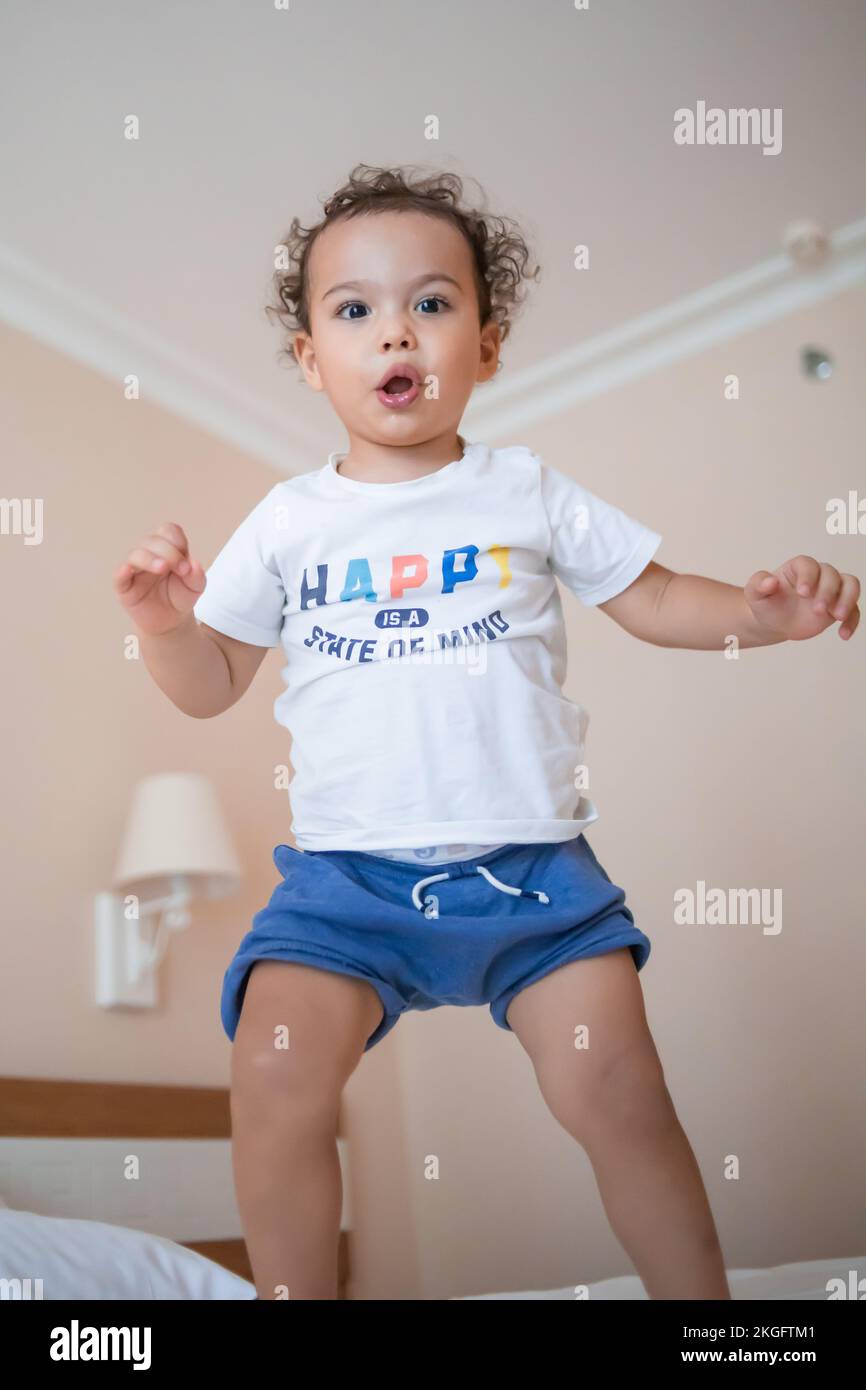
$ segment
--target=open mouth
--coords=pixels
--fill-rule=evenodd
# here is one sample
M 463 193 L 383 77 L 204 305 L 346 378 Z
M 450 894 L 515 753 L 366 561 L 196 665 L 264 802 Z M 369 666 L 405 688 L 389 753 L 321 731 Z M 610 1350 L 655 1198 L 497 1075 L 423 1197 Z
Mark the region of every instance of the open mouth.
M 419 386 L 412 378 L 400 374 L 396 374 L 377 389 L 377 396 L 382 403 L 394 407 L 409 405 L 415 400 L 419 393 Z

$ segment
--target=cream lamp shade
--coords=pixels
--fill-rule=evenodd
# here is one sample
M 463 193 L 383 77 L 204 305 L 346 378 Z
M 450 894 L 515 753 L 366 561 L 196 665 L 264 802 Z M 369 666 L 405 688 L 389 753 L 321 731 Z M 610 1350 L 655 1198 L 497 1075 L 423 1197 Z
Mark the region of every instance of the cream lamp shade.
M 175 890 L 180 874 L 187 879 L 193 896 L 213 899 L 229 895 L 238 885 L 243 874 L 213 786 L 205 774 L 190 772 L 150 774 L 136 785 L 114 873 L 113 887 L 135 893 L 143 899 L 166 896 Z

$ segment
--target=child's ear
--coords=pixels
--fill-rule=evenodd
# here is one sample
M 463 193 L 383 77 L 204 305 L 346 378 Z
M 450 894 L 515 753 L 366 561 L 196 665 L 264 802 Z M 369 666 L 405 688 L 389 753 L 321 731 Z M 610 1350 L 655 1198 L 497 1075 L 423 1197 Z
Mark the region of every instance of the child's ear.
M 295 336 L 292 346 L 297 361 L 308 385 L 314 390 L 321 391 L 323 387 L 316 364 L 315 354 L 311 337 L 300 330 Z
M 481 333 L 479 375 L 478 380 L 483 383 L 494 376 L 500 364 L 499 355 L 502 337 L 500 325 L 491 320 L 483 326 Z

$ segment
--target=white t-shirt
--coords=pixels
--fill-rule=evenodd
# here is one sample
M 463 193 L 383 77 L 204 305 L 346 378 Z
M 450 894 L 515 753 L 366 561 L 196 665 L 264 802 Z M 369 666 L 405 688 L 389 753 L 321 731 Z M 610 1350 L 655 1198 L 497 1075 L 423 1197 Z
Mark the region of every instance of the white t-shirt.
M 645 569 L 662 537 L 545 463 L 527 448 L 468 443 L 462 457 L 421 478 L 395 483 L 364 483 L 336 472 L 343 455 L 332 453 L 322 468 L 278 482 L 239 525 L 207 571 L 207 587 L 194 608 L 196 618 L 231 637 L 259 646 L 283 646 L 285 688 L 275 701 L 274 716 L 292 736 L 291 829 L 299 849 L 368 851 L 440 845 L 561 842 L 579 835 L 599 814 L 584 790 L 587 711 L 561 693 L 568 654 L 557 577 L 589 607 L 619 594 Z

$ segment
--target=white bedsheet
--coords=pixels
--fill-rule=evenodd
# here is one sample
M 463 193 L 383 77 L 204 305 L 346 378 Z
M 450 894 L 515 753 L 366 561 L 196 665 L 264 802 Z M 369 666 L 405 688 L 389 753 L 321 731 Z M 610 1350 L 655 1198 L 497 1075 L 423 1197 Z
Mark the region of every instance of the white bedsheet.
M 790 1263 L 763 1269 L 732 1269 L 727 1272 L 733 1300 L 829 1300 L 833 1298 L 856 1299 L 866 1297 L 866 1255 Z M 588 1301 L 633 1300 L 647 1300 L 647 1295 L 641 1282 L 635 1274 L 607 1279 L 588 1286 Z M 463 1296 L 470 1299 L 563 1300 L 575 1301 L 574 1286 L 559 1289 L 493 1293 Z M 842 1291 L 830 1281 L 841 1283 Z
M 254 1285 L 168 1238 L 102 1222 L 44 1216 L 5 1207 L 0 1198 L 0 1278 L 8 1281 L 5 1298 L 122 1300 L 139 1299 L 241 1300 L 255 1298 Z M 866 1297 L 866 1255 L 797 1262 L 764 1269 L 732 1269 L 728 1276 L 734 1300 L 806 1300 L 855 1299 Z M 645 1300 L 647 1296 L 636 1274 L 603 1280 L 588 1286 L 588 1301 Z M 576 1301 L 574 1285 L 562 1288 L 458 1296 L 454 1298 Z

